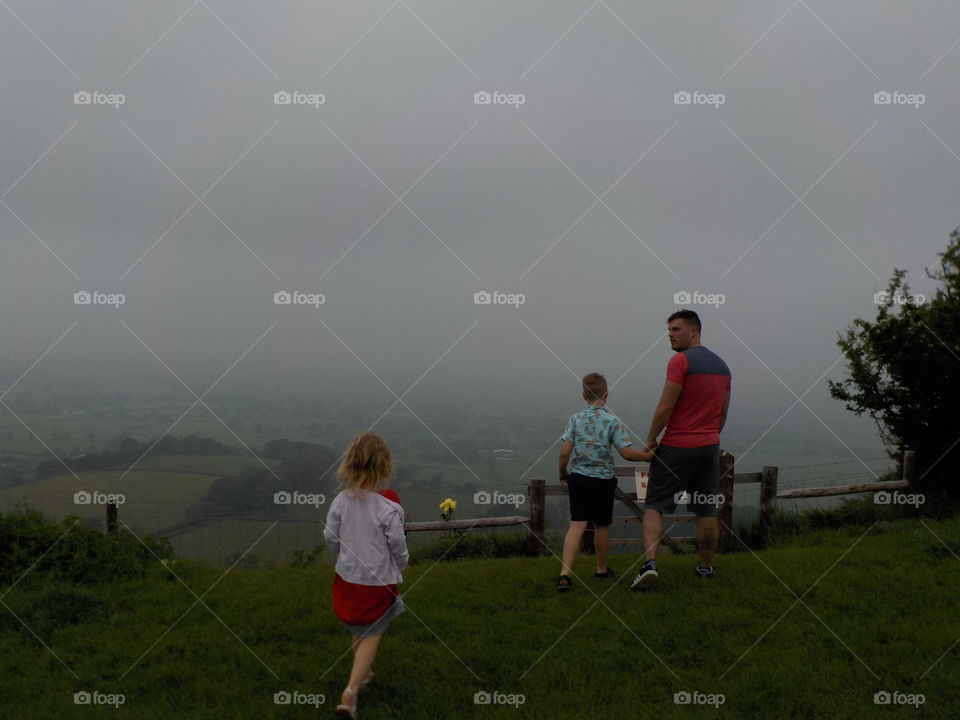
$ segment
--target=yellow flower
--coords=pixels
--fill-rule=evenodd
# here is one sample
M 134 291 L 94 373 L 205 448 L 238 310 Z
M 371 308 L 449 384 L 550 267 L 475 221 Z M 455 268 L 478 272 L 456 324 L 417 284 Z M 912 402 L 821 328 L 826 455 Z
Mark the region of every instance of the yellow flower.
M 455 510 L 457 505 L 456 501 L 450 498 L 446 498 L 439 506 L 439 508 L 443 513 L 447 513 L 451 512 Z

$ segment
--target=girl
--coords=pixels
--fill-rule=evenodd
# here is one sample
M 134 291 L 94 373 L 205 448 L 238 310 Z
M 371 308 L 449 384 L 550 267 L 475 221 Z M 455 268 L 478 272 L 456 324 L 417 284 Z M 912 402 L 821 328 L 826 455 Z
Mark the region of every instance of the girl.
M 404 603 L 397 593 L 397 583 L 403 582 L 401 572 L 408 564 L 408 553 L 404 531 L 404 512 L 395 491 L 383 490 L 394 470 L 393 458 L 383 438 L 371 432 L 364 432 L 355 436 L 340 465 L 338 475 L 342 488 L 331 504 L 324 533 L 328 546 L 336 556 L 336 570 L 332 591 L 334 612 L 352 634 L 353 664 L 349 680 L 336 709 L 337 718 L 356 718 L 357 692 L 373 679 L 372 666 L 382 634 L 392 620 L 404 610 Z

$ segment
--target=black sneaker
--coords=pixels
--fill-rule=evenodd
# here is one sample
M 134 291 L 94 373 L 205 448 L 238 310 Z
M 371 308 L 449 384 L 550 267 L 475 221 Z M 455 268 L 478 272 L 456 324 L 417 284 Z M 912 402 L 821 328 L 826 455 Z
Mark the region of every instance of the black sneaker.
M 630 586 L 632 590 L 646 590 L 651 588 L 657 584 L 658 578 L 655 561 L 648 559 L 644 564 Z
M 712 579 L 715 577 L 715 573 L 714 569 L 712 565 L 706 568 L 701 568 L 698 562 L 695 572 L 697 576 L 702 579 Z
M 556 590 L 561 593 L 568 592 L 572 589 L 572 580 L 569 576 L 565 575 L 560 575 L 556 583 Z
M 615 573 L 612 569 L 608 567 L 606 571 L 602 573 L 595 572 L 595 577 L 597 578 L 604 579 L 611 578 L 615 577 Z

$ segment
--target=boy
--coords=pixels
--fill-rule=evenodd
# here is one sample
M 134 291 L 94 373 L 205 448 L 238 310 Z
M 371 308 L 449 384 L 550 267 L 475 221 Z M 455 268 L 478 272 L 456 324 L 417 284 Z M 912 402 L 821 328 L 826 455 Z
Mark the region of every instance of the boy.
M 563 435 L 559 458 L 560 483 L 568 486 L 571 522 L 564 541 L 561 574 L 555 586 L 560 593 L 572 589 L 572 566 L 579 543 L 589 521 L 593 520 L 595 531 L 596 577 L 609 578 L 614 574 L 607 566 L 610 527 L 617 483 L 611 446 L 615 447 L 623 458 L 630 461 L 649 461 L 653 454 L 636 450 L 624 435 L 621 421 L 605 407 L 608 395 L 607 383 L 604 376 L 598 373 L 590 373 L 582 378 L 582 396 L 589 406 L 572 416 Z M 568 466 L 572 456 L 569 473 Z

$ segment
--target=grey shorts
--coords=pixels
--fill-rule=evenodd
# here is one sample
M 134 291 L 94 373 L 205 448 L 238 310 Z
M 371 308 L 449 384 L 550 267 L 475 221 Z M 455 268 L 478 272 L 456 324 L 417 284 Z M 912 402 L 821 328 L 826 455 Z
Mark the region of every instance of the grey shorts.
M 719 488 L 719 444 L 695 448 L 684 448 L 660 444 L 657 449 L 650 466 L 650 475 L 644 509 L 653 509 L 665 514 L 675 513 L 679 494 L 685 491 L 689 492 L 688 510 L 701 517 L 716 517 Z
M 393 619 L 405 611 L 405 606 L 400 596 L 396 596 L 395 600 L 389 609 L 379 618 L 373 622 L 367 625 L 351 625 L 344 622 L 344 626 L 356 637 L 368 637 L 383 634 Z

